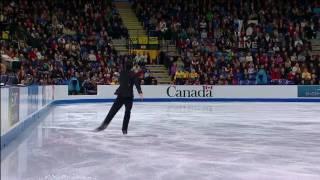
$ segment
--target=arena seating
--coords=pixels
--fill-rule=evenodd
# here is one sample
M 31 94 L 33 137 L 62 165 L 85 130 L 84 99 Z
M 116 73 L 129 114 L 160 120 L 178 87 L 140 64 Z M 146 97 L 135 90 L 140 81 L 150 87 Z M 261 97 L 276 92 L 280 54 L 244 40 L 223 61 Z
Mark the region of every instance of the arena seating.
M 179 52 L 179 56 L 174 58 L 166 57 L 168 72 L 171 76 L 173 83 L 180 84 L 258 85 L 272 84 L 286 85 L 295 84 L 320 84 L 320 55 L 312 53 L 312 47 L 311 40 L 319 42 L 319 14 L 313 10 L 320 5 L 313 1 L 261 1 L 227 0 L 205 1 L 133 0 L 132 6 L 138 18 L 147 30 L 162 39 L 174 42 Z M 1 18 L 1 27 L 9 31 L 9 39 L 1 39 L 0 48 L 1 53 L 10 57 L 19 68 L 7 68 L 1 75 L 2 84 L 30 84 L 30 76 L 32 76 L 32 84 L 69 84 L 71 78 L 77 78 L 80 84 L 82 92 L 86 90 L 82 86 L 84 82 L 92 84 L 117 84 L 117 77 L 123 61 L 131 60 L 139 64 L 134 68 L 143 80 L 143 84 L 157 84 L 150 73 L 144 66 L 146 61 L 142 58 L 131 55 L 119 55 L 112 46 L 112 39 L 128 38 L 128 31 L 124 26 L 115 6 L 109 1 L 100 0 L 68 1 L 30 1 L 22 0 L 18 2 L 6 0 L 2 2 L 4 12 Z
M 15 84 L 26 85 L 26 77 L 32 75 L 33 84 L 45 85 L 52 84 L 69 84 L 71 78 L 77 78 L 81 86 L 81 92 L 86 91 L 82 83 L 98 85 L 96 84 L 116 84 L 122 61 L 133 59 L 130 55 L 125 56 L 121 56 L 112 48 L 112 39 L 127 37 L 127 31 L 122 22 L 115 7 L 108 1 L 99 0 L 97 1 L 53 1 L 49 0 L 41 1 L 28 1 L 22 0 L 18 2 L 6 0 L 2 3 L 4 7 L 4 13 L 1 19 L 1 26 L 10 32 L 9 39 L 1 39 L 0 47 L 1 55 L 7 55 L 1 60 L 6 61 L 14 61 L 18 63 L 17 68 L 9 66 L 2 72 L 1 77 L 2 84 L 10 85 Z M 140 65 L 139 72 L 144 74 L 144 68 Z
M 179 51 L 183 66 L 178 68 L 175 62 L 170 62 L 169 70 L 173 80 L 175 80 L 179 69 L 188 75 L 193 69 L 198 73 L 199 79 L 185 77 L 183 82 L 179 80 L 178 84 L 195 84 L 198 80 L 202 84 L 239 84 L 243 85 L 264 84 L 319 84 L 320 63 L 319 54 L 312 54 L 311 39 L 320 40 L 317 36 L 319 29 L 319 14 L 315 11 L 319 4 L 314 1 L 246 1 L 240 0 L 236 1 L 230 0 L 218 1 L 187 1 L 133 0 L 132 7 L 147 30 L 152 29 L 164 40 L 174 40 Z M 263 81 L 259 80 L 257 74 L 261 75 L 260 68 L 262 64 L 267 77 Z M 278 71 L 278 78 L 271 77 L 274 70 Z M 238 69 L 240 73 L 236 74 Z

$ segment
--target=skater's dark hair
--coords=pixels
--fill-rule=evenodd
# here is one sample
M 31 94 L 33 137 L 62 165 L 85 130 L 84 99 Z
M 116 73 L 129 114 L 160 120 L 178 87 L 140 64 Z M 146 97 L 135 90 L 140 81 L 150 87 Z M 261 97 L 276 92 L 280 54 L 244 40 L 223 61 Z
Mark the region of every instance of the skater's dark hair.
M 128 61 L 125 63 L 124 71 L 130 71 L 131 70 L 133 66 L 132 62 Z

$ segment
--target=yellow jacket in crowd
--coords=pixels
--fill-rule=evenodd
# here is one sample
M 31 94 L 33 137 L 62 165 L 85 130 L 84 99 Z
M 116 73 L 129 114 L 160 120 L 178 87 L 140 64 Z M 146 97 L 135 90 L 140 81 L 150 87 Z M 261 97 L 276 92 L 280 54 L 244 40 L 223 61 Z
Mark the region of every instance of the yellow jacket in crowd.
M 177 71 L 175 74 L 175 75 L 174 79 L 178 79 L 176 78 L 181 79 L 184 77 L 184 72 L 182 71 Z
M 190 76 L 191 79 L 195 79 L 199 77 L 197 76 L 199 76 L 197 72 L 191 72 L 189 76 Z
M 187 79 L 191 78 L 194 79 L 199 77 L 197 76 L 199 76 L 197 72 L 193 72 L 189 73 L 188 71 L 177 71 L 175 75 L 174 79 Z

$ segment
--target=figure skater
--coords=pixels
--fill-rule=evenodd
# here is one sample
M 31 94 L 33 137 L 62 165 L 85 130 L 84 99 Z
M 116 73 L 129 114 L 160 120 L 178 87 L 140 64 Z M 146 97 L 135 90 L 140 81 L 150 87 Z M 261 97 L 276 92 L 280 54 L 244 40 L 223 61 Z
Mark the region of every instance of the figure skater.
M 117 95 L 117 97 L 114 102 L 108 114 L 103 122 L 99 127 L 94 130 L 97 131 L 101 131 L 107 128 L 107 127 L 115 115 L 124 104 L 125 106 L 125 112 L 122 129 L 123 134 L 127 134 L 128 127 L 133 101 L 133 85 L 135 85 L 138 92 L 142 100 L 143 96 L 141 88 L 140 83 L 136 74 L 132 71 L 131 72 L 132 67 L 132 63 L 130 62 L 126 62 L 124 66 L 123 64 L 123 69 L 120 73 L 120 85 L 118 89 L 116 90 L 115 95 Z

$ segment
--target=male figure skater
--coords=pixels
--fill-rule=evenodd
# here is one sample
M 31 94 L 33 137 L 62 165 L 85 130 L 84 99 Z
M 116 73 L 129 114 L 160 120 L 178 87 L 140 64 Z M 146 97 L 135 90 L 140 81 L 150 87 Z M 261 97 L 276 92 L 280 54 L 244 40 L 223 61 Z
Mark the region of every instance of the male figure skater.
M 101 131 L 107 128 L 107 127 L 115 115 L 124 104 L 125 106 L 125 112 L 122 129 L 123 134 L 127 134 L 128 124 L 129 124 L 130 116 L 131 111 L 133 102 L 133 85 L 135 85 L 138 92 L 141 98 L 143 98 L 143 96 L 141 88 L 140 83 L 136 74 L 132 71 L 131 72 L 132 67 L 132 63 L 130 62 L 126 62 L 124 66 L 123 64 L 123 69 L 120 73 L 120 85 L 118 89 L 117 89 L 115 93 L 117 97 L 112 106 L 108 114 L 103 122 L 96 130 L 97 131 Z

